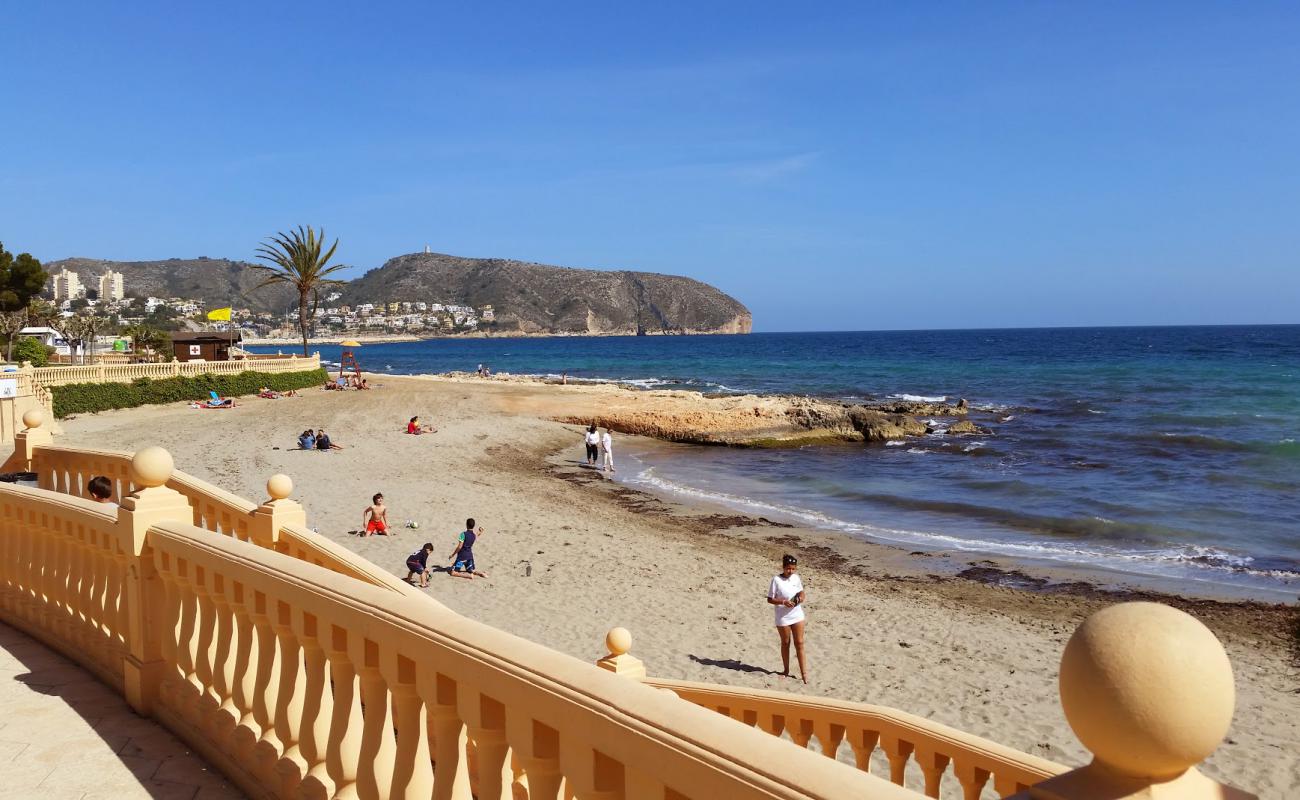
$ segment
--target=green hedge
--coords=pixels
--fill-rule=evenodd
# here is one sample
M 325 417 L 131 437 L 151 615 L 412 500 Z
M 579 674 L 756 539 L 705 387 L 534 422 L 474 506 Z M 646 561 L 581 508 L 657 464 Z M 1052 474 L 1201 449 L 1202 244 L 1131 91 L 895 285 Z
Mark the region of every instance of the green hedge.
M 129 383 L 80 383 L 51 387 L 55 417 L 61 418 L 74 414 L 135 407 L 143 405 L 207 399 L 211 390 L 224 397 L 257 394 L 263 386 L 280 391 L 294 390 L 323 385 L 329 377 L 325 369 L 287 373 L 267 373 L 252 371 L 226 375 L 203 374 L 198 376 L 157 379 L 141 378 Z

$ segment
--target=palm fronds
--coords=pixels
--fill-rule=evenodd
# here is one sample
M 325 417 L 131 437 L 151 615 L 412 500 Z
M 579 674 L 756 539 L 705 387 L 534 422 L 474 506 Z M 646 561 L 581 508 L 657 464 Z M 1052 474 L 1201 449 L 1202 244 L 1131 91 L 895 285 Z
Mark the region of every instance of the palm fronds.
M 303 342 L 304 355 L 307 355 L 307 343 L 309 328 L 307 297 L 318 295 L 321 287 L 342 282 L 328 277 L 344 267 L 329 264 L 338 246 L 338 239 L 325 251 L 325 234 L 322 228 L 318 234 L 311 226 L 301 226 L 287 233 L 280 232 L 270 237 L 256 249 L 257 257 L 268 263 L 254 265 L 269 274 L 256 288 L 277 284 L 291 285 L 299 294 L 299 319 Z

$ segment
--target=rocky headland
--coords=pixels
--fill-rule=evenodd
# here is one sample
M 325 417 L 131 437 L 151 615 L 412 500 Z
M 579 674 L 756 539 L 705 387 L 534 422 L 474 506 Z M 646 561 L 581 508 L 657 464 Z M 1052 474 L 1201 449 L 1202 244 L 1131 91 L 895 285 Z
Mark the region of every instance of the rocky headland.
M 970 407 L 963 401 L 955 404 L 890 400 L 857 404 L 790 395 L 758 395 L 718 396 L 678 390 L 641 390 L 609 383 L 568 383 L 564 391 L 534 399 L 533 412 L 556 421 L 580 425 L 596 424 L 621 433 L 646 436 L 671 442 L 742 447 L 783 447 L 832 442 L 880 442 L 936 434 L 985 435 L 990 432 L 967 418 Z M 484 379 L 468 373 L 451 373 L 440 377 L 452 381 L 525 382 L 559 383 L 555 379 L 502 375 Z

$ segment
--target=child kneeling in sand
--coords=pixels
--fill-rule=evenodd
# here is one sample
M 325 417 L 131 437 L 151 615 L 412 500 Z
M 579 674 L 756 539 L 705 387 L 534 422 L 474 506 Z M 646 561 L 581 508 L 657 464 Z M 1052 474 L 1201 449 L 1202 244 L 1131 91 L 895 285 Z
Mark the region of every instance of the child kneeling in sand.
M 473 547 L 477 539 L 483 535 L 484 531 L 482 527 L 476 527 L 474 518 L 468 518 L 466 522 L 466 528 L 459 536 L 457 546 L 450 557 L 453 564 L 451 576 L 471 579 L 475 576 L 486 578 L 486 574 L 476 570 L 473 552 Z
M 390 535 L 386 515 L 387 511 L 382 493 L 378 493 L 373 496 L 371 505 L 367 507 L 363 513 L 363 528 L 365 537 L 377 534 Z
M 427 589 L 430 570 L 427 563 L 428 557 L 433 551 L 434 547 L 432 543 L 425 543 L 422 548 L 409 556 L 406 561 L 406 565 L 409 571 L 408 575 L 405 579 L 406 583 L 411 583 L 413 577 L 418 574 L 420 579 L 419 586 Z

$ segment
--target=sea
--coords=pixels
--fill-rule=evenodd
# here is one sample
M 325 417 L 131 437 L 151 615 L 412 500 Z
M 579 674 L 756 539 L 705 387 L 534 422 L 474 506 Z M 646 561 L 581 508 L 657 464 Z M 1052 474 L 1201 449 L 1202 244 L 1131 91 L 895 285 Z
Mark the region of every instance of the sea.
M 429 374 L 488 366 L 492 371 L 619 382 L 638 389 L 684 389 L 713 394 L 780 393 L 852 401 L 897 399 L 970 402 L 973 420 L 992 431 L 988 436 L 934 435 L 879 444 L 850 443 L 781 449 L 668 446 L 619 448 L 619 479 L 637 488 L 920 551 L 978 559 L 981 554 L 1050 568 L 1098 570 L 1127 586 L 1178 587 L 1190 594 L 1293 602 L 1300 593 L 1300 325 L 1282 326 L 1138 327 L 751 334 L 734 336 L 683 336 L 445 339 L 364 346 L 356 351 L 364 369 L 382 373 Z M 324 359 L 338 361 L 339 347 L 320 347 Z

